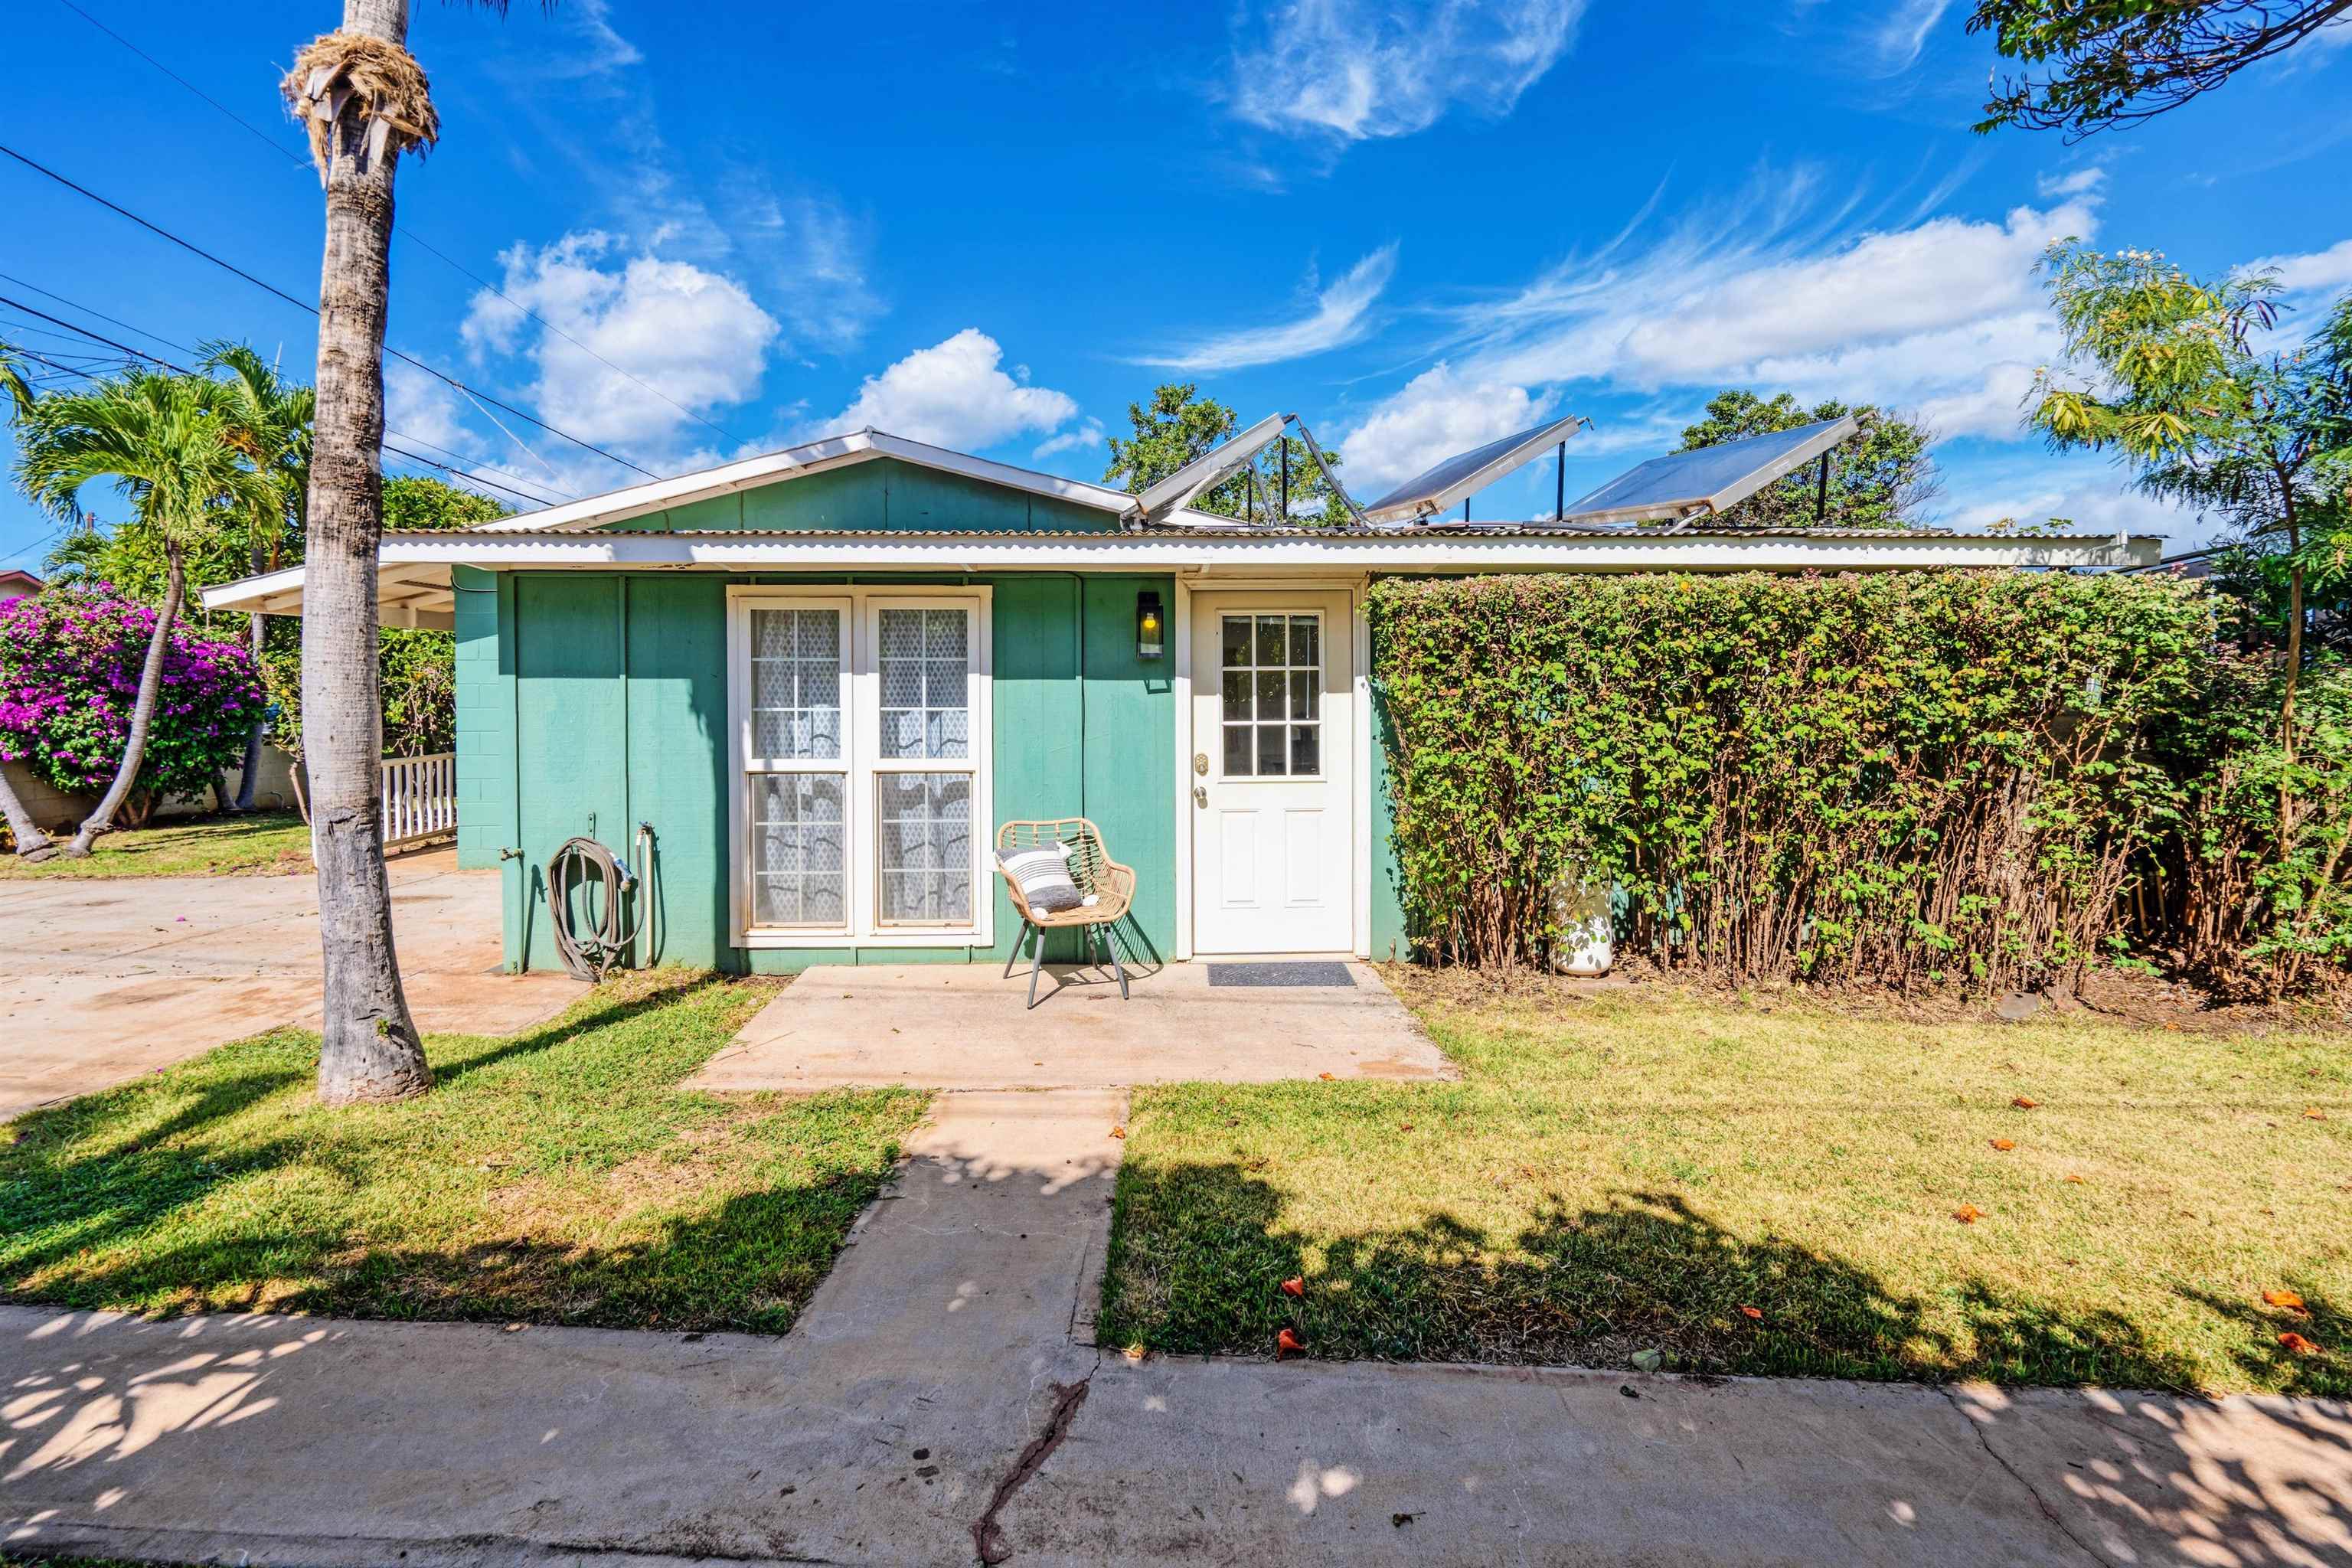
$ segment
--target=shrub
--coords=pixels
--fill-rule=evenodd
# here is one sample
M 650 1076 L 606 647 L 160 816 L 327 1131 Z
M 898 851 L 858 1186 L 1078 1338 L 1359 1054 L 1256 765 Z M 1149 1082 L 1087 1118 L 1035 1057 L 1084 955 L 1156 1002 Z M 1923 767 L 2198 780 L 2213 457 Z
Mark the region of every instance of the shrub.
M 2211 639 L 2214 612 L 2203 591 L 2170 579 L 1961 573 L 1829 577 L 1569 575 L 1381 584 L 1371 594 L 1376 684 L 1389 739 L 1396 847 L 1409 921 L 1431 956 L 1485 963 L 1533 960 L 1553 935 L 1549 889 L 1569 875 L 1616 885 L 1620 942 L 1664 964 L 1738 981 L 1800 976 L 2000 989 L 2046 984 L 2075 974 L 2112 940 L 2140 851 L 2179 824 L 2183 790 L 2151 742 L 2189 720 Z
M 2147 944 L 2171 949 L 2182 968 L 2226 994 L 2263 1000 L 2305 988 L 2352 961 L 2352 670 L 2331 658 L 2306 668 L 2299 690 L 2292 755 L 2280 736 L 2282 673 L 2271 657 L 2233 653 L 2217 654 L 2205 675 L 2200 699 L 2162 743 L 2183 792 L 2180 815 L 2147 857 L 2148 873 L 2130 908 L 2137 931 Z
M 68 793 L 102 790 L 110 782 L 122 757 L 156 610 L 97 586 L 61 588 L 0 605 L 0 758 L 26 763 L 49 786 Z M 210 787 L 219 770 L 241 761 L 247 730 L 263 707 L 263 692 L 249 653 L 237 643 L 208 639 L 177 625 L 169 633 L 155 712 L 133 795 L 143 805 L 168 795 L 197 795 Z

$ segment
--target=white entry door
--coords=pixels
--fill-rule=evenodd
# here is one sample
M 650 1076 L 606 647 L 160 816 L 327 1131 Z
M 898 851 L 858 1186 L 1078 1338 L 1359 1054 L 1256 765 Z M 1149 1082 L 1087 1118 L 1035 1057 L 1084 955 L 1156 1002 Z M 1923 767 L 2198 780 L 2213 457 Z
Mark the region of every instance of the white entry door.
M 1346 952 L 1352 949 L 1352 638 L 1350 602 L 1346 593 L 1201 593 L 1192 600 L 1193 950 L 1202 954 Z

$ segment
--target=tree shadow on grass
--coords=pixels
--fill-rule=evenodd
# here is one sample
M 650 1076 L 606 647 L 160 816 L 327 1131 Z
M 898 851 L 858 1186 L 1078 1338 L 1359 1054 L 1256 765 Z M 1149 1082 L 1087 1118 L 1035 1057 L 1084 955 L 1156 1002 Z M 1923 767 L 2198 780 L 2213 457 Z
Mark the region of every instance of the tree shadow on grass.
M 2032 1489 L 2042 1511 L 2078 1542 L 2096 1542 L 2105 1562 L 2175 1560 L 2240 1565 L 2342 1561 L 2352 1532 L 2352 1414 L 2341 1401 L 2348 1378 L 2337 1352 L 2279 1363 L 2281 1313 L 2198 1296 L 2196 1300 L 2247 1327 L 2247 1375 L 2337 1400 L 2210 1400 L 2194 1395 L 2115 1391 L 2191 1389 L 2196 1369 L 2116 1311 L 2072 1311 L 1974 1280 L 1953 1300 L 1927 1301 L 1849 1260 L 1781 1238 L 1735 1235 L 1675 1194 L 1627 1191 L 1580 1211 L 1555 1203 L 1517 1233 L 1500 1237 L 1442 1213 L 1408 1226 L 1308 1242 L 1286 1226 L 1283 1194 L 1243 1163 L 1130 1161 L 1119 1174 L 1099 1331 L 1102 1343 L 1173 1352 L 1266 1355 L 1287 1326 L 1317 1358 L 1498 1362 L 1624 1369 L 1637 1350 L 1661 1350 L 1668 1371 L 1929 1383 L 2086 1385 L 2084 1394 L 1955 1388 L 1947 1394 L 2000 1467 Z M 2334 1305 L 2311 1298 L 2304 1332 L 2333 1348 L 2345 1345 L 2347 1322 Z M 1303 1299 L 1283 1293 L 1281 1280 L 1305 1276 Z M 1944 1419 L 1936 1406 L 1922 1405 L 1922 1423 Z
M 1961 1322 L 1852 1261 L 1770 1235 L 1750 1237 L 1724 1229 L 1677 1194 L 1628 1190 L 1580 1211 L 1553 1200 L 1516 1234 L 1496 1235 L 1441 1211 L 1405 1227 L 1325 1238 L 1303 1303 L 1281 1295 L 1278 1281 L 1304 1272 L 1307 1239 L 1285 1226 L 1281 1194 L 1238 1165 L 1129 1162 L 1120 1175 L 1105 1306 L 1105 1331 L 1171 1351 L 1263 1352 L 1285 1325 L 1328 1354 L 1372 1359 L 1622 1365 L 1634 1351 L 1658 1349 L 1669 1366 L 1697 1372 L 1923 1381 L 1979 1377 L 2003 1383 L 2189 1389 L 2197 1382 L 2190 1364 L 2153 1343 L 2130 1319 L 2114 1311 L 2070 1312 L 1973 1282 L 1958 1301 Z
M 563 1321 L 557 1307 L 511 1311 L 512 1289 L 478 1289 L 488 1274 L 480 1258 L 371 1247 L 336 1207 L 271 1201 L 269 1177 L 355 1191 L 366 1185 L 387 1144 L 442 1136 L 432 1121 L 454 1096 L 493 1089 L 475 1075 L 493 1067 L 548 1078 L 550 1088 L 497 1085 L 497 1094 L 659 1092 L 690 1068 L 684 1054 L 641 1084 L 642 1063 L 581 1062 L 579 1079 L 568 1074 L 560 1053 L 589 1036 L 675 1004 L 723 980 L 707 973 L 679 973 L 635 996 L 579 1009 L 478 1054 L 436 1065 L 435 1095 L 408 1105 L 316 1113 L 306 1094 L 316 1069 L 316 1039 L 288 1030 L 234 1043 L 166 1073 L 27 1114 L 8 1124 L 0 1151 L 0 1298 L 89 1307 L 200 1300 L 211 1308 L 363 1311 L 392 1302 L 396 1316 L 518 1315 Z M 839 1205 L 775 1192 L 748 1194 L 729 1214 L 601 1264 L 566 1245 L 537 1249 L 571 1270 L 602 1277 L 628 1272 L 635 1259 L 688 1253 L 705 1228 L 721 1238 L 709 1244 L 755 1256 L 757 1226 L 814 1206 L 830 1215 Z M 170 1228 L 226 1188 L 258 1180 L 251 1224 L 217 1227 L 202 1240 L 177 1245 Z M 293 1091 L 303 1097 L 282 1119 L 223 1128 L 264 1100 Z M 660 1295 L 608 1284 L 588 1294 L 625 1302 Z M 414 1279 L 415 1311 L 399 1309 L 397 1281 Z M 443 1297 L 477 1303 L 473 1314 L 436 1310 Z M 798 1230 L 786 1225 L 771 1251 L 791 1255 Z M 626 1321 L 625 1305 L 593 1321 Z

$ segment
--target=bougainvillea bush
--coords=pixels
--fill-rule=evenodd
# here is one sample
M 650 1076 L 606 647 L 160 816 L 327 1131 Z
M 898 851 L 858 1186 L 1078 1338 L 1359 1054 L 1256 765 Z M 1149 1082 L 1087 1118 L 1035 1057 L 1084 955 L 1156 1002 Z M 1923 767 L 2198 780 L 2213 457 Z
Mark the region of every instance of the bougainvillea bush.
M 110 784 L 122 758 L 157 610 L 99 584 L 87 588 L 59 588 L 0 605 L 0 758 L 23 763 L 50 787 L 71 793 L 99 793 Z M 219 770 L 241 763 L 247 728 L 263 709 L 264 696 L 250 654 L 239 643 L 210 639 L 177 625 L 169 635 L 156 709 L 133 795 L 132 821 L 166 795 L 198 795 L 209 787 Z

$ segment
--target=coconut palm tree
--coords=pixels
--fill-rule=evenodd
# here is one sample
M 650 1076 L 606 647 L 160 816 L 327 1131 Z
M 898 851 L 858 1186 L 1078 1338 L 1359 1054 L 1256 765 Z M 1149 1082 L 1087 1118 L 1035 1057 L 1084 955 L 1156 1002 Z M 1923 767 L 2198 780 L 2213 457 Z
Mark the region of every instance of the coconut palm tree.
M 64 850 L 70 858 L 86 858 L 135 784 L 156 705 L 169 636 L 185 596 L 187 550 L 227 519 L 268 503 L 271 488 L 232 445 L 222 385 L 205 377 L 142 371 L 96 382 L 84 391 L 51 393 L 36 398 L 19 415 L 20 448 L 15 479 L 29 497 L 61 516 L 79 517 L 79 492 L 85 484 L 110 478 L 133 505 L 133 527 L 152 531 L 165 553 L 165 593 L 149 642 L 124 752 L 113 782 Z
M 271 504 L 247 519 L 247 563 L 255 575 L 278 568 L 290 532 L 301 529 L 308 483 L 315 395 L 310 387 L 286 383 L 272 364 L 246 344 L 208 341 L 201 345 L 200 368 L 221 375 L 231 442 L 271 485 Z M 235 810 L 252 810 L 268 719 L 257 718 L 248 733 Z M 249 640 L 256 668 L 261 668 L 265 654 L 266 616 L 256 611 L 249 616 Z
M 51 858 L 57 852 L 55 845 L 38 826 L 7 779 L 5 769 L 0 769 L 0 817 L 5 817 L 15 843 L 16 857 L 31 862 Z M 5 342 L 0 342 L 0 396 L 5 396 L 5 406 L 13 417 L 20 419 L 30 410 L 34 396 L 21 355 Z
M 406 47 L 409 0 L 343 0 L 341 26 L 302 48 L 280 87 L 306 129 L 325 190 L 326 226 L 320 288 L 316 417 L 306 531 L 302 704 L 325 971 L 319 1094 L 329 1104 L 406 1098 L 430 1088 L 430 1073 L 398 973 L 387 879 L 380 840 L 380 686 L 376 567 L 382 528 L 383 359 L 396 164 L 403 152 L 431 145 L 439 129 L 425 74 Z M 502 15 L 505 0 L 484 0 Z

